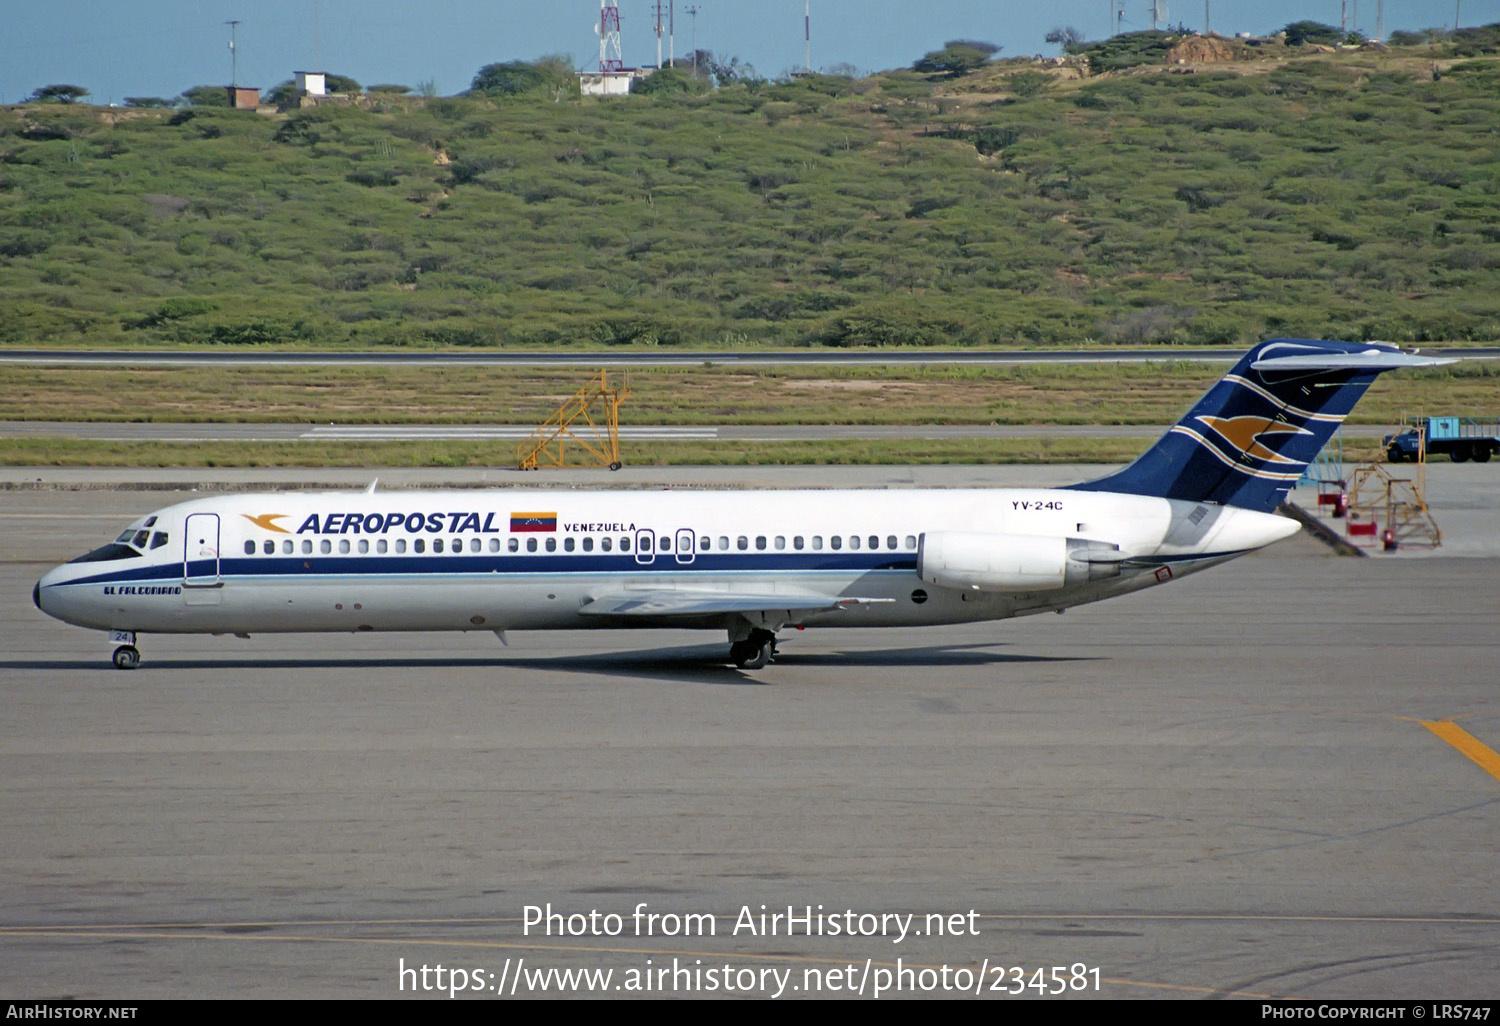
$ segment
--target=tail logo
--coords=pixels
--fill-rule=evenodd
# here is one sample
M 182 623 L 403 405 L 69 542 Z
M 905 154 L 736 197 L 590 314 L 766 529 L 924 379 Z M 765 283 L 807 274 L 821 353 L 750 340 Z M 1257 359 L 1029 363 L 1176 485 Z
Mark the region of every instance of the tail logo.
M 1252 415 L 1225 417 L 1200 415 L 1195 418 L 1227 442 L 1243 456 L 1271 464 L 1290 466 L 1303 466 L 1306 462 L 1288 458 L 1274 451 L 1258 441 L 1264 435 L 1312 435 L 1309 431 L 1286 423 Z

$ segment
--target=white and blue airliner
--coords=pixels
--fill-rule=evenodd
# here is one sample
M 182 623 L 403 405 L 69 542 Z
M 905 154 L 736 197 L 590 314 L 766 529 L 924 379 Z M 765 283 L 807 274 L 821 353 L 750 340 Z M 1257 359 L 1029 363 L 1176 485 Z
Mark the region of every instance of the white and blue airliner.
M 1144 455 L 1116 474 L 1066 488 L 845 491 L 436 491 L 227 495 L 197 499 L 155 511 L 126 527 L 115 540 L 45 574 L 33 590 L 37 608 L 68 623 L 109 632 L 117 668 L 137 667 L 139 634 L 408 631 L 505 631 L 638 627 L 683 627 L 726 631 L 731 662 L 753 670 L 771 661 L 782 628 L 916 626 L 991 620 L 1064 609 L 1163 583 L 1287 538 L 1300 526 L 1276 512 L 1289 490 L 1380 372 L 1442 362 L 1377 344 L 1280 339 L 1258 344 Z

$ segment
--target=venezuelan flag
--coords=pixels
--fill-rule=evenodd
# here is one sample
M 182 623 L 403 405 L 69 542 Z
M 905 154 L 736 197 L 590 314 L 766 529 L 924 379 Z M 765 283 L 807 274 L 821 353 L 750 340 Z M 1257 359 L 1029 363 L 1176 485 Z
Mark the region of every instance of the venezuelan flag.
M 532 532 L 555 532 L 557 528 L 557 513 L 553 512 L 512 512 L 510 519 L 510 529 L 511 533 Z

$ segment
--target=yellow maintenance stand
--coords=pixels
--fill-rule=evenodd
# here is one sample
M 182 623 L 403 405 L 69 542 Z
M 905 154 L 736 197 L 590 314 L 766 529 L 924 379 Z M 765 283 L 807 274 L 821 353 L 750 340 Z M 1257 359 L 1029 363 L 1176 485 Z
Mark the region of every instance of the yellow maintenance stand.
M 518 448 L 519 470 L 537 470 L 540 466 L 563 467 L 606 466 L 611 470 L 619 470 L 622 465 L 619 453 L 619 408 L 630 393 L 626 383 L 610 389 L 606 370 L 602 370 L 565 403 Z M 570 441 L 577 456 L 570 463 L 568 445 Z

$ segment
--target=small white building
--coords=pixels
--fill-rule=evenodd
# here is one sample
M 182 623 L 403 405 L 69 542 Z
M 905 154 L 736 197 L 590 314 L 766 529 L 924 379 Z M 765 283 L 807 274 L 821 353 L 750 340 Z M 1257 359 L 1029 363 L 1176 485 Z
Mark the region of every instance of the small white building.
M 632 82 L 636 79 L 646 77 L 657 69 L 651 68 L 643 69 L 626 69 L 615 71 L 587 71 L 579 73 L 580 91 L 583 96 L 623 96 L 629 94 Z
M 294 71 L 297 92 L 301 95 L 310 96 L 326 96 L 326 72 Z

